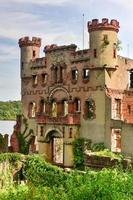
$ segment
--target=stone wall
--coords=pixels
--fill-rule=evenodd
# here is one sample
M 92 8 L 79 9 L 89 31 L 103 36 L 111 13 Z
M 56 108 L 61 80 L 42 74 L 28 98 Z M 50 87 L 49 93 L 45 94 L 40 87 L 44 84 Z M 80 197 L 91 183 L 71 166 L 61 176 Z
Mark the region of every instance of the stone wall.
M 111 167 L 118 166 L 124 166 L 122 167 L 127 168 L 131 166 L 133 167 L 133 160 L 129 159 L 125 159 L 121 160 L 120 158 L 113 158 L 105 156 L 90 155 L 86 154 L 85 155 L 85 160 L 84 162 L 85 166 L 95 168 L 100 168 L 98 169 Z
M 2 135 L 1 133 L 0 136 L 0 153 L 7 152 L 8 152 L 8 134 Z

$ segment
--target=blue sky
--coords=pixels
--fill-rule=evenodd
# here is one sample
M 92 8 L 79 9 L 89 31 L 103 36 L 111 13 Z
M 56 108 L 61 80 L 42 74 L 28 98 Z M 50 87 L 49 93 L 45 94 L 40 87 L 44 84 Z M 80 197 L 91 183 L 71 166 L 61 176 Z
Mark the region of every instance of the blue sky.
M 133 57 L 133 13 L 133 0 L 72 0 L 6 0 L 0 0 L 0 70 L 0 100 L 6 101 L 7 100 L 16 100 L 20 99 L 20 89 L 21 87 L 20 82 L 19 55 L 18 38 L 25 36 L 38 36 L 42 38 L 42 49 L 46 45 L 54 43 L 59 45 L 77 43 L 78 48 L 82 49 L 82 24 L 83 20 L 82 15 L 85 15 L 84 19 L 85 25 L 85 48 L 88 48 L 88 44 L 87 21 L 88 21 L 94 18 L 98 18 L 100 19 L 104 17 L 111 19 L 117 19 L 120 23 L 120 27 L 119 38 L 122 42 L 122 49 L 120 53 L 121 55 Z M 41 57 L 43 54 L 42 50 L 41 51 Z

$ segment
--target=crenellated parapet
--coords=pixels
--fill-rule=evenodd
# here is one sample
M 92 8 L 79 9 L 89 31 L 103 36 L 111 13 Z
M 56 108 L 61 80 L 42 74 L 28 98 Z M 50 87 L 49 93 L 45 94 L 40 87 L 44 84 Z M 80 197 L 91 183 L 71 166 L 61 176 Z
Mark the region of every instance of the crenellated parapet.
M 19 47 L 28 46 L 35 46 L 40 47 L 41 45 L 41 38 L 36 37 L 32 37 L 31 41 L 29 37 L 22 37 L 24 38 L 20 38 L 18 43 L 19 45 Z
M 44 47 L 44 51 L 45 53 L 55 51 L 57 51 L 60 50 L 58 51 L 63 50 L 76 50 L 77 46 L 74 44 L 67 45 L 59 46 L 55 44 L 51 44 L 53 45 L 47 45 Z
M 93 20 L 88 22 L 88 31 L 89 33 L 94 31 L 103 30 L 111 30 L 117 32 L 119 31 L 120 25 L 119 27 L 119 22 L 117 20 L 113 19 L 109 21 L 109 19 L 105 18 L 104 17 L 100 23 L 98 19 L 93 19 Z

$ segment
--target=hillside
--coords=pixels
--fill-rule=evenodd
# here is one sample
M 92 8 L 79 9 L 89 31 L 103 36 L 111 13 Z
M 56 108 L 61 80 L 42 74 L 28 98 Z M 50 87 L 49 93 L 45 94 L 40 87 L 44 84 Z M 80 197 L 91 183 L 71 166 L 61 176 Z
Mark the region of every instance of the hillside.
M 14 120 L 16 119 L 16 115 L 21 113 L 21 102 L 19 101 L 5 101 L 7 102 L 0 101 L 0 120 Z

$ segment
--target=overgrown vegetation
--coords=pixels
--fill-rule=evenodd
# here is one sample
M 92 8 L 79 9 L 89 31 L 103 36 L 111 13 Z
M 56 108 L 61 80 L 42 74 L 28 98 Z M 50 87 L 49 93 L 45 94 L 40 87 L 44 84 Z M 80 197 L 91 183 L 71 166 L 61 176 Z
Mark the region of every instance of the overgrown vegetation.
M 83 169 L 84 167 L 84 158 L 85 144 L 85 139 L 83 138 L 78 138 L 74 140 L 73 143 L 73 147 L 74 161 L 74 167 L 78 169 Z
M 63 170 L 48 163 L 40 156 L 33 155 L 25 156 L 25 161 L 23 166 L 24 170 L 23 172 L 27 181 L 26 183 L 18 185 L 12 184 L 11 183 L 10 187 L 0 189 L 0 199 L 3 200 L 133 200 L 133 172 L 129 171 L 124 172 L 121 170 L 116 168 L 112 169 L 104 169 L 100 171 L 93 171 L 89 169 L 82 173 L 79 171 L 73 170 L 68 173 Z M 15 153 L 13 157 L 16 157 Z M 0 157 L 3 155 L 1 153 Z M 12 158 L 13 155 L 10 154 Z
M 16 115 L 21 114 L 21 102 L 19 101 L 8 101 L 6 102 L 0 101 L 0 120 L 14 120 L 16 119 Z
M 23 154 L 28 154 L 29 152 L 29 147 L 32 141 L 32 139 L 33 129 L 29 129 L 29 131 L 27 135 L 26 132 L 28 129 L 28 125 L 27 120 L 25 117 L 23 120 L 24 128 L 24 130 L 17 135 L 19 146 L 19 152 Z
M 123 155 L 120 153 L 116 153 L 112 152 L 108 149 L 105 148 L 104 143 L 95 143 L 93 144 L 89 139 L 87 140 L 83 138 L 78 138 L 73 141 L 73 146 L 74 162 L 74 167 L 77 169 L 84 170 L 84 154 L 86 151 L 93 154 L 93 155 L 102 156 L 100 157 L 105 156 L 107 156 L 113 158 L 118 158 L 122 160 L 123 158 L 124 160 L 124 155 Z

